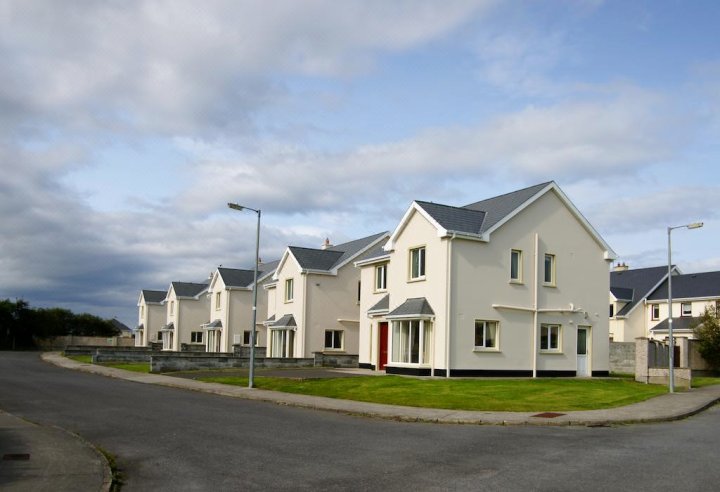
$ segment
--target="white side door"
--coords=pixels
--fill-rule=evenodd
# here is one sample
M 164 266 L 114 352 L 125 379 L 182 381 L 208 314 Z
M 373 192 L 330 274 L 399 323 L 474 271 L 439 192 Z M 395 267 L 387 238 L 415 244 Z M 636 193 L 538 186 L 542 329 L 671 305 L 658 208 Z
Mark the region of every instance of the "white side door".
M 590 336 L 589 338 L 590 328 L 586 327 L 578 327 L 577 338 L 577 377 L 586 377 L 590 376 L 589 369 L 590 345 Z

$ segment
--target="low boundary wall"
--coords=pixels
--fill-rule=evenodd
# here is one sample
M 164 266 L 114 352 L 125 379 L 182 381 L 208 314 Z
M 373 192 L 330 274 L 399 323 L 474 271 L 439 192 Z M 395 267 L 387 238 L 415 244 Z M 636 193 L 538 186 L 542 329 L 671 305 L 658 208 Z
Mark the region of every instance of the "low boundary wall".
M 164 353 L 152 353 L 150 357 L 151 372 L 155 373 L 209 369 L 249 368 L 250 357 L 239 357 L 231 353 Z M 255 360 L 255 368 L 289 368 L 312 367 L 339 367 L 354 368 L 358 367 L 358 355 L 338 354 L 315 353 L 313 358 L 277 358 L 258 356 L 259 350 L 257 350 Z

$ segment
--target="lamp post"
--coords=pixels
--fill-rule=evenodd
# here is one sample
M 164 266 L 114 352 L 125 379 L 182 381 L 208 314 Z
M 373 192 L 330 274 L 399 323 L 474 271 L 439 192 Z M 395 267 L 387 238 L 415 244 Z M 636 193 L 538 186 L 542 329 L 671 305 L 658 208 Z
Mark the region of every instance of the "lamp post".
M 250 347 L 250 354 L 249 377 L 248 387 L 253 389 L 254 381 L 255 349 L 256 341 L 257 302 L 257 288 L 259 253 L 260 227 L 261 215 L 261 210 L 248 207 L 233 203 L 227 203 L 230 209 L 241 211 L 246 210 L 257 213 L 256 245 L 255 254 L 253 293 L 252 320 Z
M 672 263 L 671 240 L 671 230 L 683 228 L 690 229 L 695 229 L 703 227 L 703 222 L 696 222 L 679 226 L 667 227 L 668 243 L 668 327 L 669 349 L 669 392 L 674 393 L 674 345 L 673 330 L 672 307 Z

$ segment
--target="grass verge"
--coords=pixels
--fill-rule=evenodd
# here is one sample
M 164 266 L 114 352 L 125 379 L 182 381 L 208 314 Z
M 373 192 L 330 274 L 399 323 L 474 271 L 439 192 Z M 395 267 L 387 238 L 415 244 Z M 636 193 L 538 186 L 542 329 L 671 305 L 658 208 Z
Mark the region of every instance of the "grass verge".
M 255 387 L 262 389 L 367 402 L 444 409 L 487 411 L 559 411 L 588 410 L 617 407 L 639 402 L 666 392 L 665 386 L 639 384 L 625 379 L 598 379 L 594 380 L 566 379 L 418 379 L 395 376 L 295 380 L 281 378 L 255 377 Z M 245 386 L 248 380 L 244 377 L 220 377 L 199 378 L 203 381 Z
M 693 377 L 692 380 L 692 387 L 695 388 L 720 384 L 720 377 Z
M 146 362 L 135 363 L 133 362 L 108 362 L 96 364 L 103 366 L 117 368 L 135 372 L 148 373 L 150 372 L 150 364 Z M 68 358 L 83 363 L 92 363 L 92 356 L 88 355 L 75 355 L 73 356 L 65 356 Z

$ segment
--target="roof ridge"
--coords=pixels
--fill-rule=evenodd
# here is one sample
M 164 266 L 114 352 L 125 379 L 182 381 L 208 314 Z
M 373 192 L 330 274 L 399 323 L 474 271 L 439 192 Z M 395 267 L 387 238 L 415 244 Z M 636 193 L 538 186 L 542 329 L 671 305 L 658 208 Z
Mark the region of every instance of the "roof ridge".
M 509 195 L 516 194 L 529 190 L 529 189 L 538 187 L 538 188 L 547 186 L 555 182 L 551 180 L 546 182 L 540 183 L 504 193 L 473 202 L 463 206 L 460 208 L 466 208 L 472 205 L 504 197 Z

